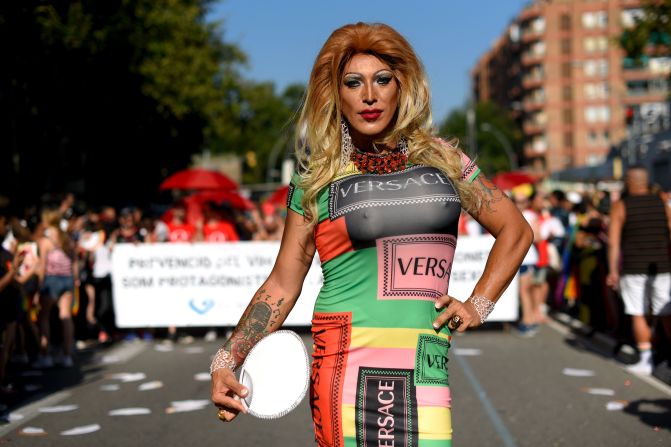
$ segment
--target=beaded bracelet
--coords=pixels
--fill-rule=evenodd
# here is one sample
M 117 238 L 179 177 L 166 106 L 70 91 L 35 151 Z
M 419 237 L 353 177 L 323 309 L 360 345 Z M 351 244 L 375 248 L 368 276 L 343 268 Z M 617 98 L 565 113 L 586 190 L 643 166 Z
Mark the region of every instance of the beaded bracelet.
M 483 296 L 476 295 L 469 297 L 467 301 L 471 303 L 478 314 L 480 318 L 480 324 L 484 323 L 486 319 L 492 311 L 494 309 L 495 303 Z
M 210 366 L 210 374 L 212 375 L 215 371 L 220 369 L 227 368 L 234 372 L 237 367 L 237 364 L 230 353 L 222 347 L 216 353 L 214 357 Z

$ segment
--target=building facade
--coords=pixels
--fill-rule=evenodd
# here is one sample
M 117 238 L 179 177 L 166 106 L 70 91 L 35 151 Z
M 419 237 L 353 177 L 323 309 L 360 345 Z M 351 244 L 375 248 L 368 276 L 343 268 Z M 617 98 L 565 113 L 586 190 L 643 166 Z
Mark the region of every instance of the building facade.
M 645 122 L 669 118 L 668 94 L 671 57 L 644 57 L 639 65 L 628 59 L 617 43 L 624 29 L 633 26 L 636 17 L 643 14 L 640 0 L 536 0 L 522 10 L 488 52 L 481 57 L 471 73 L 475 100 L 492 101 L 510 110 L 522 130 L 525 140 L 523 158 L 536 171 L 555 171 L 575 166 L 598 165 L 604 161 L 612 146 L 627 138 L 629 130 L 627 121 Z

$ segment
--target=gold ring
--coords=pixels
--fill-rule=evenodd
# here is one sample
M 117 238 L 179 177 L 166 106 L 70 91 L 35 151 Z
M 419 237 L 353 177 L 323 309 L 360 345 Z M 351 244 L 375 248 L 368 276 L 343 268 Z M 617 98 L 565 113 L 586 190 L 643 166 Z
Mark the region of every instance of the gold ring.
M 453 329 L 457 329 L 463 322 L 462 318 L 458 315 L 454 315 L 450 320 L 451 326 Z
M 226 412 L 224 409 L 220 409 L 219 411 L 218 409 L 217 415 L 218 419 L 225 422 L 227 421 L 226 418 Z

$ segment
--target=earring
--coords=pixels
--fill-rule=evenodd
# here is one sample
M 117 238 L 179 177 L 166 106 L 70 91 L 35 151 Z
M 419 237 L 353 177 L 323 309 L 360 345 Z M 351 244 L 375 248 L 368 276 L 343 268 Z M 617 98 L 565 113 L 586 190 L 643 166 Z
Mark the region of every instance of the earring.
M 340 166 L 340 171 L 344 170 L 350 161 L 353 150 L 353 146 L 351 138 L 347 124 L 344 119 L 341 119 L 341 143 Z
M 399 143 L 399 148 L 400 154 L 401 156 L 405 156 L 406 160 L 408 159 L 409 151 L 407 141 L 405 137 L 401 137 Z

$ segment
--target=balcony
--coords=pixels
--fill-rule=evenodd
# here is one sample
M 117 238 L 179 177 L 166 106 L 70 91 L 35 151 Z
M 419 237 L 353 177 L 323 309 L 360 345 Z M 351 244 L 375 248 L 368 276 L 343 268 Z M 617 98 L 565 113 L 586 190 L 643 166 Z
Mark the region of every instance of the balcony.
M 522 87 L 527 90 L 534 89 L 542 86 L 545 78 L 541 75 L 526 75 L 522 80 Z
M 533 29 L 528 29 L 523 31 L 521 37 L 521 41 L 524 43 L 528 43 L 542 39 L 544 35 L 544 31 L 541 31 Z
M 528 66 L 534 65 L 542 63 L 545 53 L 543 52 L 531 52 L 529 51 L 522 54 L 521 61 L 523 65 Z
M 519 14 L 518 19 L 521 21 L 525 21 L 530 20 L 534 18 L 542 16 L 542 9 L 536 4 L 532 4 L 527 7 Z
M 622 70 L 623 77 L 625 81 L 645 80 L 649 79 L 658 78 L 660 74 L 653 73 L 650 69 L 646 68 L 637 68 L 633 69 L 626 69 Z
M 528 136 L 542 134 L 545 130 L 545 126 L 539 123 L 529 120 L 524 122 L 523 126 L 523 130 L 524 134 Z
M 532 100 L 525 100 L 523 103 L 523 109 L 526 113 L 530 113 L 536 111 L 537 111 L 543 108 L 545 104 L 545 101 L 540 99 L 536 99 Z

